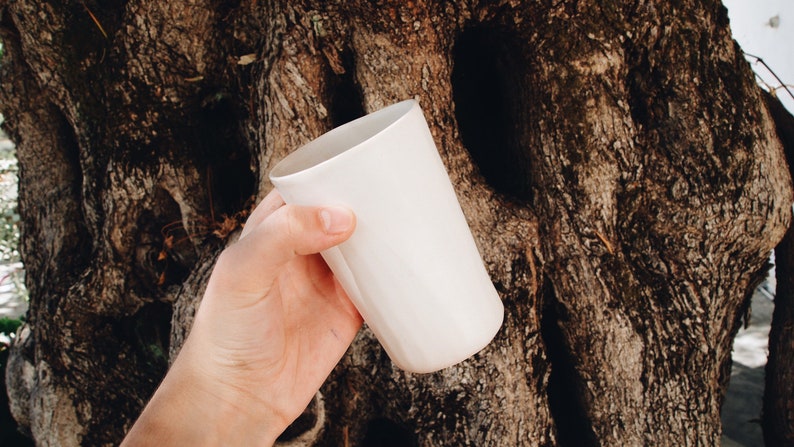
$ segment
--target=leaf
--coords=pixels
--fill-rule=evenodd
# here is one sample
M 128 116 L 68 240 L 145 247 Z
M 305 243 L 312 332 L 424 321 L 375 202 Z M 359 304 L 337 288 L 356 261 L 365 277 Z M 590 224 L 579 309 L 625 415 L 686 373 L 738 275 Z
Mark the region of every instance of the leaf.
M 256 54 L 254 53 L 250 53 L 252 54 L 247 54 L 239 57 L 237 64 L 240 65 L 248 65 L 256 61 Z

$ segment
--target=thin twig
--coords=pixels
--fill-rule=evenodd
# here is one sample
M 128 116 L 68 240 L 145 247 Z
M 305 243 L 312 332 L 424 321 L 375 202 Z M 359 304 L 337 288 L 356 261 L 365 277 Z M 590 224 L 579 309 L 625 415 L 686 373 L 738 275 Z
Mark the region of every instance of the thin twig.
M 772 89 L 774 91 L 780 88 L 784 89 L 793 100 L 794 98 L 794 94 L 788 87 L 788 86 L 765 62 L 761 57 L 745 52 L 743 52 L 745 56 L 753 58 L 759 63 L 760 63 L 772 74 L 775 79 L 779 82 L 780 86 Z
M 94 23 L 105 38 L 106 39 L 110 38 L 109 37 L 108 35 L 101 24 L 97 18 L 84 2 L 82 5 Z

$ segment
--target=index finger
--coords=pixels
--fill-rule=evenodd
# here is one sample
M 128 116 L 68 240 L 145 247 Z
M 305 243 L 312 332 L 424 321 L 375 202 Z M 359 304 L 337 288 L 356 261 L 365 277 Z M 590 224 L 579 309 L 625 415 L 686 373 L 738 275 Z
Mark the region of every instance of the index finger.
M 285 203 L 279 192 L 274 187 L 257 206 L 246 221 L 239 238 L 240 240 L 247 235 L 263 221 L 274 212 L 282 206 L 286 204 Z

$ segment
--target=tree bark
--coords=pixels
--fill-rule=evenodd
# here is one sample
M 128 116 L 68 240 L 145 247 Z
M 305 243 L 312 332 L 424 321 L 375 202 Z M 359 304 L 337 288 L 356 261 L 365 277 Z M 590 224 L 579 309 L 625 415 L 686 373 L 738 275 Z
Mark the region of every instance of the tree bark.
M 718 445 L 720 433 L 720 406 L 729 376 L 731 346 L 752 284 L 790 221 L 791 181 L 776 131 L 747 63 L 730 35 L 726 11 L 718 1 L 635 2 L 399 1 L 69 1 L 1 0 L 0 103 L 20 158 L 20 210 L 23 220 L 23 252 L 31 298 L 28 324 L 16 343 L 9 369 L 9 389 L 15 415 L 40 445 L 111 445 L 123 436 L 182 344 L 217 253 L 232 239 L 249 206 L 272 189 L 266 174 L 285 154 L 336 125 L 404 98 L 418 97 L 487 266 L 506 306 L 505 324 L 493 342 L 472 360 L 427 376 L 398 371 L 365 328 L 305 414 L 281 438 L 290 445 L 376 445 L 382 439 L 400 439 L 404 445 Z

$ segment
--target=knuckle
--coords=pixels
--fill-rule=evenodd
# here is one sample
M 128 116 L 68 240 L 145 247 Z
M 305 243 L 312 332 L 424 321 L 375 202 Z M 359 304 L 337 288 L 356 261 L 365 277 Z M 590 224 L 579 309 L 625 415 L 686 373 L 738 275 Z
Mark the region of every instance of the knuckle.
M 305 233 L 306 229 L 303 213 L 300 212 L 300 209 L 294 206 L 286 206 L 283 207 L 285 215 L 284 218 L 284 230 L 286 234 L 290 239 L 294 239 Z

